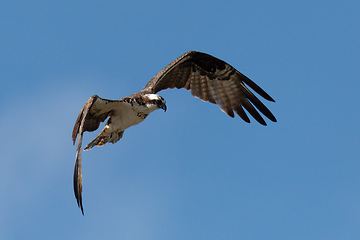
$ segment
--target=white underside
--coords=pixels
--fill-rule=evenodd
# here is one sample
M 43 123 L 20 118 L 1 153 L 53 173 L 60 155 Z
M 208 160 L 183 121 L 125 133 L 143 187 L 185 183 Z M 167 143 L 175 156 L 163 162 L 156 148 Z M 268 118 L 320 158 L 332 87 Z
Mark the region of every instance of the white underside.
M 105 144 L 108 142 L 115 143 L 121 139 L 125 130 L 130 127 L 138 124 L 145 120 L 145 119 L 150 113 L 159 108 L 155 105 L 142 105 L 134 104 L 133 106 L 129 103 L 120 103 L 113 111 L 111 115 L 110 124 L 107 124 L 103 129 L 92 142 L 91 142 L 86 146 L 85 150 L 89 150 L 96 145 L 100 146 Z
M 130 127 L 138 124 L 142 122 L 146 117 L 144 117 L 145 114 L 148 115 L 153 111 L 157 109 L 158 109 L 158 107 L 153 105 L 142 106 L 136 105 L 132 106 L 129 104 L 124 105 L 119 111 L 114 111 L 114 112 L 111 118 L 111 122 L 110 127 L 115 130 L 122 131 L 123 131 Z

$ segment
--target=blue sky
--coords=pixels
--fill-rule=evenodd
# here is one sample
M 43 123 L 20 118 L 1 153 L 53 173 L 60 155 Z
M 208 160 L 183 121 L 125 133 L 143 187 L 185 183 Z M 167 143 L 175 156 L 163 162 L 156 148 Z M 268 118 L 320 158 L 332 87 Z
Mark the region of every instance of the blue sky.
M 0 239 L 8 239 L 236 239 L 360 239 L 359 114 L 359 82 L 360 42 L 358 1 L 185 1 L 169 1 L 1 1 L 0 6 L 0 63 L 1 151 L 0 172 Z M 72 180 L 75 150 L 71 140 L 72 127 L 81 108 L 87 99 L 94 94 L 111 99 L 118 99 L 142 89 L 150 78 L 178 56 L 189 50 L 203 51 L 225 60 L 264 88 L 277 102 L 265 102 L 279 121 L 264 127 L 254 121 L 248 125 L 238 117 L 231 119 L 214 105 L 195 99 L 185 90 L 162 91 L 161 95 L 167 100 L 168 112 L 155 111 L 140 125 L 128 129 L 118 143 L 95 148 L 83 153 L 84 201 L 85 216 L 81 215 L 73 195 Z M 83 143 L 89 143 L 97 133 L 87 133 Z

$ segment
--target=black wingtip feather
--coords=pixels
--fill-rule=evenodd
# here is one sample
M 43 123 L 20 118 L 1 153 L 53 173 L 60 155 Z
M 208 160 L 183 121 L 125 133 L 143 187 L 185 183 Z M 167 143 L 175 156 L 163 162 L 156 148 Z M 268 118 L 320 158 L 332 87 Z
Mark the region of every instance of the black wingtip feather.
M 262 117 L 256 110 L 252 104 L 247 100 L 249 99 L 244 99 L 242 102 L 242 106 L 248 111 L 253 118 L 261 124 L 265 126 L 267 125 L 265 121 Z
M 259 86 L 254 82 L 243 74 L 239 72 L 238 73 L 243 76 L 242 81 L 251 88 L 257 93 L 264 98 L 269 101 L 274 102 L 276 101 L 268 94 Z

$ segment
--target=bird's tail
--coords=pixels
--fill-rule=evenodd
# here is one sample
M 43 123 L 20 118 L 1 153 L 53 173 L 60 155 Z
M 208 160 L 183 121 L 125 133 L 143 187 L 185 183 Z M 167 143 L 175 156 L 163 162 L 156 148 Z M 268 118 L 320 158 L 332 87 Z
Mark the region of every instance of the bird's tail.
M 107 124 L 98 135 L 83 149 L 85 150 L 89 150 L 96 145 L 97 146 L 102 146 L 109 142 L 114 143 L 115 143 L 121 139 L 123 135 L 124 131 L 113 131 Z

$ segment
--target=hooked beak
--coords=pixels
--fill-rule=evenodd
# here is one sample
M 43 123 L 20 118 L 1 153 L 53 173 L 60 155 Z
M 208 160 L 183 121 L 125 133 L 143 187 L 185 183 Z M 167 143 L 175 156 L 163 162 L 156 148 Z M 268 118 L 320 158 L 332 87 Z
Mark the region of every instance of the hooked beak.
M 158 107 L 164 110 L 165 113 L 167 109 L 167 106 L 164 104 L 163 104 Z

